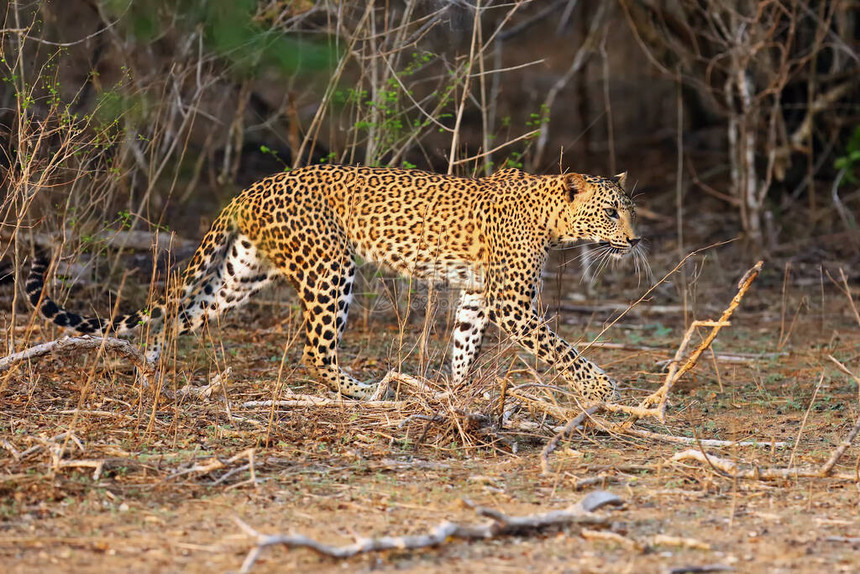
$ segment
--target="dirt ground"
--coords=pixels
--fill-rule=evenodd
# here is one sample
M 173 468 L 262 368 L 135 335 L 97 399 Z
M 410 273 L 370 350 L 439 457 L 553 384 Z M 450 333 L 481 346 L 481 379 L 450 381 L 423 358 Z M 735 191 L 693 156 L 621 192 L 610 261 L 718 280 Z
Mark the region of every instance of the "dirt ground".
M 226 385 L 209 397 L 159 398 L 141 387 L 127 363 L 91 353 L 49 357 L 6 371 L 0 380 L 0 558 L 4 572 L 238 572 L 253 543 L 235 522 L 236 517 L 263 533 L 299 533 L 329 544 L 351 544 L 356 538 L 424 534 L 443 521 L 483 522 L 463 499 L 516 516 L 566 508 L 593 490 L 606 490 L 622 498 L 624 506 L 597 510 L 610 522 L 584 530 L 577 525 L 480 541 L 449 540 L 433 549 L 387 551 L 338 561 L 303 549 L 266 548 L 250 571 L 569 572 L 860 572 L 860 479 L 860 439 L 846 451 L 834 469 L 842 478 L 733 479 L 704 463 L 671 461 L 674 454 L 696 446 L 696 438 L 757 442 L 754 446 L 707 447 L 706 452 L 748 469 L 820 467 L 853 427 L 859 415 L 857 384 L 833 359 L 860 375 L 860 325 L 847 295 L 838 288 L 838 267 L 792 267 L 786 281 L 784 265 L 768 263 L 733 319 L 695 369 L 673 390 L 665 424 L 643 419 L 634 428 L 686 439 L 691 445 L 611 433 L 589 425 L 551 454 L 549 473 L 542 472 L 541 452 L 561 422 L 524 405 L 498 428 L 495 412 L 500 387 L 552 379 L 552 375 L 491 331 L 474 384 L 443 405 L 405 396 L 391 405 L 253 406 L 246 402 L 286 397 L 286 391 L 331 398 L 298 364 L 300 344 L 291 344 L 301 323 L 288 291 L 267 294 L 209 338 L 183 337 L 167 386 L 201 385 L 229 366 Z M 662 364 L 673 355 L 690 320 L 716 318 L 734 294 L 734 283 L 748 265 L 729 264 L 710 255 L 699 257 L 610 328 L 588 355 L 621 381 L 625 404 L 635 405 L 663 382 Z M 439 311 L 426 323 L 421 312 L 404 319 L 406 301 L 420 308 L 423 292 L 402 288 L 394 308 L 384 295 L 368 294 L 352 313 L 341 360 L 363 380 L 377 379 L 396 367 L 444 387 L 444 357 L 451 322 L 445 294 L 434 305 Z M 588 341 L 644 290 L 623 269 L 609 273 L 594 288 L 581 285 L 573 269 L 547 277 L 544 293 L 556 329 L 569 340 Z M 19 348 L 61 335 L 39 322 L 19 313 L 12 328 Z M 860 302 L 857 278 L 848 274 L 849 295 Z M 654 264 L 658 278 L 672 267 Z M 627 417 L 613 414 L 603 420 L 621 422 Z

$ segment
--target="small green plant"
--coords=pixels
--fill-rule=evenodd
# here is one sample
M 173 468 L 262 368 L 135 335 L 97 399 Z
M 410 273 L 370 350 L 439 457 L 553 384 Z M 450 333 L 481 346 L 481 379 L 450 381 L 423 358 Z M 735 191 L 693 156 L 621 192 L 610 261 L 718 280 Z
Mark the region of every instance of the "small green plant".
M 529 117 L 529 118 L 525 123 L 526 126 L 533 129 L 540 130 L 545 125 L 549 123 L 550 117 L 550 111 L 547 105 L 545 103 L 541 105 L 539 112 L 532 112 Z M 536 137 L 540 133 L 539 131 L 531 137 Z
M 860 126 L 857 126 L 848 141 L 844 154 L 836 158 L 834 162 L 834 168 L 844 173 L 839 185 L 847 183 L 852 184 L 860 183 Z
M 514 150 L 500 167 L 505 168 L 510 168 L 523 169 L 523 154 Z
M 261 153 L 265 154 L 270 156 L 279 162 L 285 165 L 286 164 L 279 155 L 276 150 L 274 150 L 265 145 L 261 145 L 259 149 Z
M 132 225 L 133 221 L 133 217 L 131 213 L 127 210 L 120 210 L 117 214 L 121 229 L 130 229 Z

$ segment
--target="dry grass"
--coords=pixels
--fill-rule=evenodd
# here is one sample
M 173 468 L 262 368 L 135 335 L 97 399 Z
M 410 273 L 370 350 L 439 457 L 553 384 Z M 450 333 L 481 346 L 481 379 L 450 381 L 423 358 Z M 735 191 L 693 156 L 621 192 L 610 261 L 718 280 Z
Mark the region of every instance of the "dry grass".
M 255 332 L 229 325 L 214 333 L 218 345 L 182 338 L 176 370 L 168 375 L 169 389 L 200 388 L 221 377 L 210 394 L 180 393 L 172 400 L 140 386 L 126 362 L 86 355 L 43 358 L 40 363 L 20 364 L 5 374 L 0 487 L 5 500 L 0 552 L 12 571 L 21 571 L 58 559 L 78 571 L 133 567 L 236 570 L 252 544 L 231 520 L 236 516 L 262 533 L 294 532 L 334 544 L 349 544 L 352 536 L 422 533 L 445 520 L 469 522 L 469 511 L 458 503 L 463 497 L 512 515 L 563 508 L 592 488 L 608 489 L 625 499 L 625 508 L 613 512 L 619 525 L 603 533 L 543 535 L 520 544 L 482 542 L 410 553 L 387 551 L 381 558 L 351 557 L 349 566 L 426 570 L 464 560 L 488 568 L 532 564 L 539 555 L 548 569 L 563 560 L 595 571 L 614 571 L 622 563 L 641 571 L 699 564 L 720 564 L 751 572 L 771 572 L 776 566 L 807 572 L 857 567 L 841 550 L 854 533 L 853 474 L 860 449 L 850 444 L 828 478 L 804 478 L 798 472 L 771 477 L 742 469 L 822 467 L 845 437 L 858 413 L 853 379 L 827 356 L 852 370 L 860 337 L 846 294 L 833 289 L 822 302 L 827 329 L 818 330 L 819 318 L 801 314 L 785 356 L 770 353 L 779 340 L 780 309 L 760 304 L 772 298 L 766 283 L 748 295 L 751 311 L 741 310 L 717 341 L 719 355 L 762 355 L 742 362 L 704 361 L 674 387 L 662 425 L 639 421 L 639 436 L 580 426 L 559 440 L 548 469 L 542 469 L 540 451 L 561 429 L 573 409 L 553 379 L 503 341 L 486 347 L 475 383 L 451 390 L 437 369 L 447 345 L 444 315 L 432 319 L 424 357 L 419 360 L 421 318 L 404 320 L 402 337 L 393 313 L 372 314 L 365 331 L 357 319 L 345 337 L 348 365 L 364 379 L 378 378 L 398 364 L 404 373 L 418 372 L 422 360 L 428 362 L 428 378 L 407 378 L 395 401 L 365 404 L 334 398 L 295 367 L 299 345 L 284 349 L 299 327 L 297 317 Z M 667 332 L 654 332 L 643 355 L 635 328 L 649 321 L 647 306 L 608 332 L 621 348 L 593 347 L 589 353 L 625 382 L 625 403 L 639 403 L 665 379 L 655 364 L 671 357 L 684 326 L 672 316 L 658 315 Z M 257 561 L 253 570 L 336 570 L 337 564 L 301 551 L 271 551 Z M 714 439 L 727 442 L 706 447 L 701 466 L 672 461 L 676 452 Z M 390 357 L 386 341 L 399 341 L 404 356 Z M 669 435 L 694 443 L 682 447 L 656 438 Z M 253 313 L 270 314 L 268 304 L 250 309 L 247 318 L 260 323 Z M 731 447 L 732 442 L 755 441 L 762 448 Z M 826 375 L 812 402 L 815 384 L 822 370 Z M 559 327 L 569 337 L 583 327 Z M 737 478 L 725 477 L 733 469 L 744 470 Z
M 487 342 L 472 384 L 452 389 L 443 373 L 451 319 L 448 296 L 382 278 L 354 310 L 341 360 L 363 380 L 378 380 L 393 370 L 394 401 L 356 402 L 333 397 L 298 366 L 300 319 L 293 297 L 278 292 L 196 337 L 176 338 L 166 351 L 168 367 L 147 385 L 130 366 L 128 347 L 93 339 L 63 355 L 21 355 L 0 364 L 0 557 L 5 571 L 236 571 L 253 545 L 234 518 L 263 533 L 295 532 L 337 546 L 357 538 L 421 533 L 446 520 L 467 523 L 473 514 L 463 499 L 514 517 L 567 507 L 592 489 L 609 489 L 625 501 L 606 531 L 551 530 L 538 537 L 448 544 L 439 548 L 349 558 L 352 570 L 677 571 L 710 564 L 747 572 L 855 571 L 858 447 L 851 443 L 857 428 L 860 331 L 855 276 L 793 266 L 790 273 L 763 275 L 701 363 L 675 352 L 681 342 L 705 351 L 691 325 L 718 316 L 735 291 L 725 269 L 744 269 L 752 263 L 738 250 L 690 257 L 676 277 L 624 312 L 645 290 L 623 272 L 610 274 L 593 290 L 601 299 L 567 300 L 580 277 L 562 270 L 544 291 L 559 296 L 557 329 L 621 381 L 626 406 L 643 405 L 661 388 L 658 420 L 629 421 L 622 413 L 594 412 L 589 420 L 559 378 L 503 340 Z M 165 234 L 132 246 L 140 228 L 161 229 L 169 210 L 203 197 L 185 234 L 193 238 L 200 213 L 213 212 L 239 174 L 240 156 L 251 135 L 290 143 L 292 164 L 314 161 L 443 165 L 459 173 L 483 173 L 508 163 L 543 170 L 558 137 L 556 95 L 595 58 L 601 48 L 605 103 L 579 118 L 584 127 L 607 121 L 610 165 L 615 159 L 607 34 L 611 13 L 601 5 L 564 59 L 561 73 L 537 99 L 545 105 L 503 119 L 501 76 L 546 64 L 540 59 L 504 66 L 529 26 L 551 17 L 553 10 L 520 14 L 530 3 L 500 4 L 452 35 L 471 40 L 442 47 L 423 39 L 468 13 L 464 3 L 426 4 L 408 0 L 395 18 L 367 3 L 263 3 L 254 20 L 271 39 L 299 31 L 330 32 L 342 50 L 320 77 L 295 75 L 267 102 L 269 78 L 235 77 L 236 60 L 206 50 L 201 26 L 187 31 L 178 17 L 149 45 L 123 35 L 124 15 L 99 12 L 100 32 L 66 47 L 45 43 L 38 9 L 55 16 L 68 3 L 9 3 L 0 41 L 6 85 L 3 151 L 2 253 L 19 281 L 34 247 L 52 249 L 60 279 L 52 287 L 56 298 L 84 310 L 88 299 L 103 316 L 164 293 L 172 257 L 194 241 Z M 33 316 L 12 287 L 0 292 L 6 353 L 55 340 L 60 334 Z M 733 146 L 732 197 L 695 175 L 694 183 L 737 209 L 750 192 L 760 213 L 777 166 L 769 162 L 765 186 Z M 253 571 L 342 571 L 344 565 L 308 552 L 273 550 L 255 562 Z M 66 53 L 105 71 L 77 85 L 63 85 Z M 681 202 L 676 223 L 646 208 L 640 212 L 657 237 L 682 236 Z M 761 115 L 747 107 L 730 113 L 729 137 L 742 128 L 751 135 L 769 122 L 736 122 Z M 97 92 L 124 102 L 118 110 L 103 109 L 107 97 L 94 98 L 75 116 L 67 106 L 98 83 Z M 811 73 L 808 116 L 824 93 Z M 679 366 L 683 362 L 684 377 L 665 377 L 661 365 Z M 248 126 L 251 99 L 267 105 Z M 833 127 L 826 154 L 834 153 L 841 131 Z M 807 180 L 830 163 L 816 157 Z M 128 62 L 131 72 L 112 70 L 107 61 Z M 761 137 L 751 142 L 772 151 L 777 142 Z M 159 50 L 171 54 L 164 60 L 143 57 Z M 776 103 L 768 117 L 784 121 Z

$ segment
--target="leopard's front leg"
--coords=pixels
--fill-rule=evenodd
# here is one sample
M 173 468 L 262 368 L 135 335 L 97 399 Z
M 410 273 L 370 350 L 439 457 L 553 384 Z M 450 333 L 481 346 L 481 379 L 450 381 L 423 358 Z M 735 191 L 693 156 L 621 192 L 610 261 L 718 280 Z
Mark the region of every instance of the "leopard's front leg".
M 599 367 L 585 358 L 571 345 L 550 329 L 530 304 L 519 301 L 505 300 L 498 300 L 490 308 L 490 319 L 525 349 L 533 353 L 540 359 L 559 370 L 565 379 L 572 384 L 585 400 L 590 402 L 609 401 L 616 401 L 620 396 L 617 390 L 617 384 Z
M 519 272 L 508 270 L 491 274 L 488 283 L 487 301 L 489 308 L 490 319 L 526 350 L 530 351 L 543 361 L 556 368 L 587 402 L 614 401 L 620 397 L 616 383 L 599 367 L 586 359 L 571 345 L 554 332 L 538 314 L 533 303 L 537 286 L 536 274 L 528 270 Z

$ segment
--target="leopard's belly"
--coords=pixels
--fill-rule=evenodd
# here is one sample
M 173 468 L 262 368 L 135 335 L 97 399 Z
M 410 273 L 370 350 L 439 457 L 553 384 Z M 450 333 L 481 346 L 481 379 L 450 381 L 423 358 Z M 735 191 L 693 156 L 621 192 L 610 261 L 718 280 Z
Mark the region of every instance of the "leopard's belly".
M 388 250 L 369 245 L 355 245 L 355 253 L 362 259 L 386 267 L 405 277 L 420 280 L 440 286 L 477 291 L 484 290 L 485 274 L 484 266 L 478 262 L 466 260 L 456 254 L 433 252 L 419 248 L 408 250 Z

